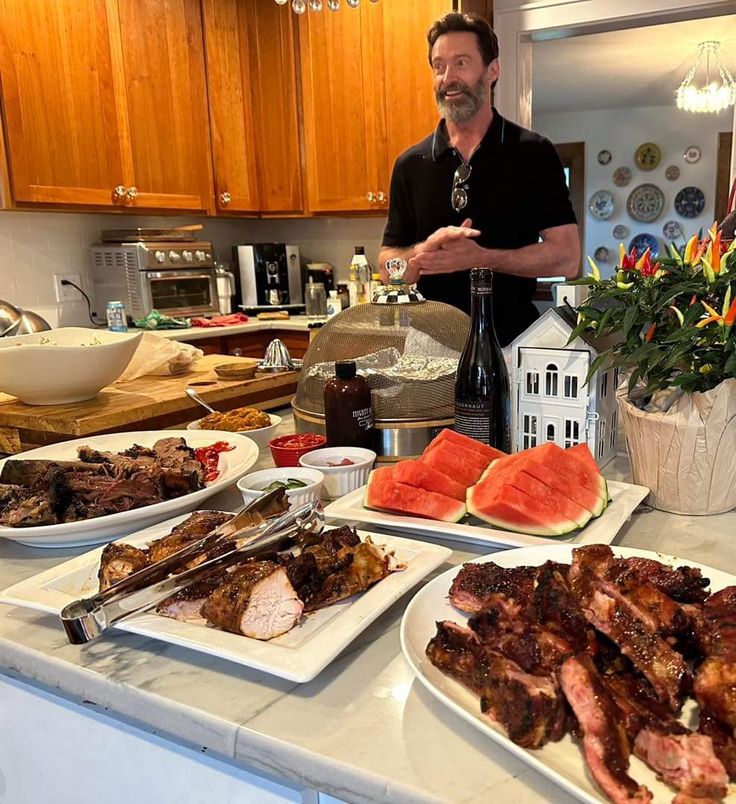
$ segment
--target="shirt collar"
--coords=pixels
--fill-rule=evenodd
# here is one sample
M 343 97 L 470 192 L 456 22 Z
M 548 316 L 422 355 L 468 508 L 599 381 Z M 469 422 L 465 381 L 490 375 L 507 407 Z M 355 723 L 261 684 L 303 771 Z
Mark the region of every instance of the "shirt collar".
M 431 157 L 433 161 L 437 161 L 447 150 L 451 150 L 452 148 L 444 119 L 441 119 L 436 128 L 433 135 L 431 145 Z M 481 141 L 481 145 L 492 143 L 497 144 L 503 143 L 505 134 L 505 120 L 493 106 L 493 118 L 488 130 Z

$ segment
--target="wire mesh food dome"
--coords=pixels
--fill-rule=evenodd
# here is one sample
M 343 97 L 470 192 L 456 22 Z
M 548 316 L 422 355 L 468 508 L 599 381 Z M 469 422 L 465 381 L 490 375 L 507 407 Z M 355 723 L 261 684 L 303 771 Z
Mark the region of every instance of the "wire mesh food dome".
M 453 424 L 455 377 L 459 358 L 469 331 L 470 319 L 464 312 L 444 303 L 423 300 L 415 295 L 397 297 L 408 299 L 405 303 L 379 293 L 372 302 L 351 307 L 334 317 L 321 328 L 311 343 L 305 357 L 297 390 L 292 405 L 298 429 L 305 431 L 321 430 L 324 425 L 323 391 L 325 383 L 335 375 L 335 361 L 355 360 L 359 374 L 366 378 L 371 389 L 379 455 L 399 456 L 418 453 L 438 429 Z M 401 434 L 400 429 L 414 432 Z

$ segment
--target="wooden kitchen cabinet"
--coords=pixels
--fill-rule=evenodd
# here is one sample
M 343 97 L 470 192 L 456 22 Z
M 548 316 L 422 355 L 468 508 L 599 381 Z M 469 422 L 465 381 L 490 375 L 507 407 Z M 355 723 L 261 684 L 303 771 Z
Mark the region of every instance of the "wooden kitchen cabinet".
M 355 9 L 346 7 L 336 14 L 308 14 L 299 19 L 302 91 L 305 135 L 308 206 L 311 212 L 385 211 L 388 204 L 390 172 L 396 156 L 432 131 L 438 119 L 432 88 L 432 78 L 427 58 L 426 32 L 433 21 L 452 9 L 452 0 L 426 0 L 422 3 L 408 3 L 404 0 L 382 0 L 381 4 L 366 3 Z
M 207 74 L 215 181 L 215 202 L 218 211 L 236 213 L 275 212 L 300 212 L 303 208 L 302 191 L 300 137 L 296 83 L 296 51 L 292 14 L 284 14 L 272 0 L 203 0 L 207 64 Z
M 203 45 L 199 0 L 0 0 L 0 77 L 7 152 L 13 199 L 18 204 L 51 204 L 205 211 L 211 204 L 210 160 Z
M 12 194 L 16 202 L 27 203 L 111 206 L 115 201 L 114 188 L 125 181 L 123 148 L 125 125 L 116 102 L 110 41 L 117 22 L 110 14 L 106 0 L 0 0 L 0 81 Z
M 297 358 L 302 358 L 306 352 L 309 345 L 309 332 L 296 330 L 262 330 L 264 331 L 247 332 L 233 335 L 221 334 L 183 342 L 188 343 L 202 350 L 206 354 L 217 354 L 234 355 L 262 359 L 268 345 L 273 339 L 278 338 L 284 342 L 292 357 Z
M 136 208 L 161 208 L 202 212 L 210 206 L 212 194 L 210 150 L 203 38 L 200 0 L 118 0 L 119 36 L 112 39 L 112 50 L 115 64 L 116 92 L 128 118 L 132 177 L 125 203 Z

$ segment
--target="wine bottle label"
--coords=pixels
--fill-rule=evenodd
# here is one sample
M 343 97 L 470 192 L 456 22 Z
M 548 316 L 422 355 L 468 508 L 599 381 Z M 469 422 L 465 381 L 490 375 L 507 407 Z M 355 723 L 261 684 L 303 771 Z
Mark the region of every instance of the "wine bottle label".
M 371 429 L 374 425 L 372 407 L 367 407 L 362 409 L 353 411 L 352 415 L 358 426 L 366 430 Z
M 493 431 L 491 406 L 489 402 L 463 402 L 455 401 L 455 423 L 453 429 L 457 432 L 489 445 L 491 444 L 491 435 Z

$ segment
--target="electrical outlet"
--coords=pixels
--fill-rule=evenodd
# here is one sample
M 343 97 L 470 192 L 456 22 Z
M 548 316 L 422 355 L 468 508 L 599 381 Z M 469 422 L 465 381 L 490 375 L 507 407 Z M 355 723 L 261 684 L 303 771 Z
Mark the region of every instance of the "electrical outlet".
M 82 287 L 81 275 L 77 273 L 70 273 L 68 274 L 54 274 L 54 284 L 57 302 L 62 303 L 79 301 L 83 301 L 83 297 L 78 290 L 70 285 L 62 285 L 62 279 L 76 284 L 78 287 Z

